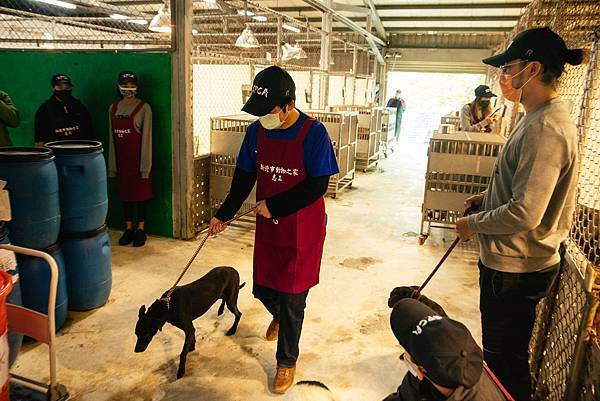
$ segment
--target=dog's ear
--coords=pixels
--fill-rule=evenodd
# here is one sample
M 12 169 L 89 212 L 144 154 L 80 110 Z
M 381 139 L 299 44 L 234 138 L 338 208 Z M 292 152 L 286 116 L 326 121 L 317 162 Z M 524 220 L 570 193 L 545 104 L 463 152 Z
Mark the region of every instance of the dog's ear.
M 139 310 L 138 317 L 140 317 L 140 318 L 145 315 L 146 308 L 145 305 L 142 305 Z

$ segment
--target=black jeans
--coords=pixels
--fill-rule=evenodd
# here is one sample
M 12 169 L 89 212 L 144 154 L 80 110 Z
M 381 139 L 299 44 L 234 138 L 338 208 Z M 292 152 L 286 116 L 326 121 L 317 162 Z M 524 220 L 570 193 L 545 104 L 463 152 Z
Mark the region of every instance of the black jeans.
M 487 267 L 479 260 L 480 280 L 480 308 L 482 320 L 482 326 L 484 359 L 501 382 L 516 401 L 530 401 L 532 396 L 531 381 L 528 359 L 528 348 L 531 337 L 536 315 L 536 307 L 540 300 L 547 295 L 559 271 L 559 264 L 550 267 L 538 272 L 530 273 L 505 273 Z
M 279 331 L 276 358 L 278 367 L 295 367 L 299 354 L 299 344 L 304 317 L 304 313 L 308 291 L 297 294 L 293 294 L 281 292 L 256 284 L 253 285 L 253 295 L 262 302 L 268 311 L 279 324 Z
M 131 221 L 144 222 L 146 215 L 146 207 L 147 201 L 133 201 L 131 202 L 123 202 L 124 208 L 124 213 L 125 221 Z

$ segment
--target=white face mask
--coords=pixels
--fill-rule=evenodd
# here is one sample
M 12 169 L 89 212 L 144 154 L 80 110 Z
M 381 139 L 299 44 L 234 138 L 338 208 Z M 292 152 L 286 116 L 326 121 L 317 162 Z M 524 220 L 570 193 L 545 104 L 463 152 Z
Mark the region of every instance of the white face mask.
M 269 130 L 273 130 L 279 128 L 283 123 L 279 118 L 279 113 L 272 113 L 258 118 L 261 124 L 265 129 Z

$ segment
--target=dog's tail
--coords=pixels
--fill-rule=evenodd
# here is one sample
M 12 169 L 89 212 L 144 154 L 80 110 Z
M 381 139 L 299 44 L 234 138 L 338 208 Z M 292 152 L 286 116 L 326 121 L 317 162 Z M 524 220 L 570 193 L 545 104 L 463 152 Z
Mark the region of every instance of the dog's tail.
M 245 282 L 243 283 L 239 286 L 239 289 L 241 289 L 247 284 Z

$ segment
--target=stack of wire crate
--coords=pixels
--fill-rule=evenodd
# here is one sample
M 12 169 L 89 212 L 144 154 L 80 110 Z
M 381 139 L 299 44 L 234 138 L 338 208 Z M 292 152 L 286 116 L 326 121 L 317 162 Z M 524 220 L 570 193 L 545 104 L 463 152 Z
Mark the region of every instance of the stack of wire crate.
M 387 158 L 389 152 L 393 152 L 393 145 L 397 139 L 395 135 L 396 121 L 396 117 L 397 109 L 394 107 L 385 107 L 382 111 L 381 135 L 380 142 L 381 149 L 383 156 Z
M 336 112 L 314 111 L 307 111 L 307 114 L 317 119 L 324 124 L 331 139 L 335 152 L 340 172 L 330 178 L 328 192 L 327 194 L 334 198 L 344 189 L 352 186 L 355 174 L 358 127 L 358 112 Z
M 505 142 L 506 138 L 500 135 L 488 133 L 480 133 L 459 131 L 451 134 L 434 133 L 430 140 L 428 150 L 428 162 L 427 166 L 419 243 L 423 244 L 430 234 L 432 228 L 454 228 L 456 221 L 464 214 L 464 201 L 469 197 L 480 193 L 487 189 L 498 156 Z
M 211 119 L 210 148 L 210 166 L 209 191 L 210 207 L 213 215 L 219 209 L 229 192 L 236 166 L 237 158 L 247 130 L 248 126 L 256 120 L 255 116 L 247 115 L 240 115 L 213 117 Z M 246 212 L 253 208 L 256 203 L 256 187 L 255 187 L 241 208 L 239 212 Z M 249 215 L 244 222 L 243 218 L 239 224 L 243 224 L 254 221 L 254 215 Z
M 332 108 L 335 111 L 353 111 L 358 113 L 358 137 L 356 157 L 356 168 L 360 168 L 364 172 L 373 167 L 377 166 L 381 155 L 380 148 L 380 143 L 382 120 L 383 108 L 378 107 L 351 105 L 339 105 Z

